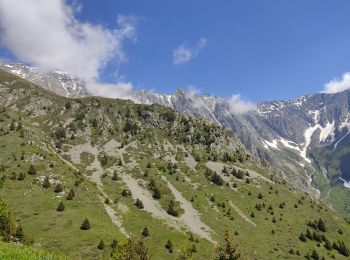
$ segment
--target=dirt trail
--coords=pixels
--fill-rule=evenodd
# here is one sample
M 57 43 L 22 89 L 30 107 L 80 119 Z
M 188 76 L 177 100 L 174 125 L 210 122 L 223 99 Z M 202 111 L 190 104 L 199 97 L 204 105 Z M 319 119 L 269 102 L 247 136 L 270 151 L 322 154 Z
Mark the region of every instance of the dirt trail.
M 232 201 L 229 201 L 230 206 L 236 211 L 238 215 L 244 219 L 245 221 L 249 223 L 255 227 L 258 226 L 247 216 L 235 205 L 234 204 Z
M 160 177 L 166 182 L 169 188 L 175 197 L 176 200 L 180 202 L 182 209 L 183 207 L 184 213 L 180 218 L 188 228 L 190 231 L 214 243 L 216 242 L 211 238 L 211 228 L 201 221 L 198 211 L 193 208 L 191 203 L 187 201 L 179 191 L 167 180 L 165 176 Z

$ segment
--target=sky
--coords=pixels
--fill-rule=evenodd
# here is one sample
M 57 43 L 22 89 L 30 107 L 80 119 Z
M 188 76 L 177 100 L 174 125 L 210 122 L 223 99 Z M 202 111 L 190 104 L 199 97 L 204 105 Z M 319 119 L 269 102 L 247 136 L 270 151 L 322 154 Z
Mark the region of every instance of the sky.
M 149 89 L 156 92 L 173 93 L 177 88 L 194 89 L 199 93 L 207 93 L 239 102 L 244 99 L 248 104 L 269 100 L 291 99 L 306 94 L 321 92 L 334 93 L 350 88 L 350 0 L 295 0 L 291 1 L 283 0 L 222 0 L 218 1 L 180 0 L 174 1 L 154 0 L 150 1 L 132 0 L 69 0 L 0 0 L 0 58 L 27 63 L 45 70 L 60 69 L 77 75 L 87 81 L 94 93 L 107 96 L 111 93 L 118 97 L 127 97 L 127 93 L 132 89 Z

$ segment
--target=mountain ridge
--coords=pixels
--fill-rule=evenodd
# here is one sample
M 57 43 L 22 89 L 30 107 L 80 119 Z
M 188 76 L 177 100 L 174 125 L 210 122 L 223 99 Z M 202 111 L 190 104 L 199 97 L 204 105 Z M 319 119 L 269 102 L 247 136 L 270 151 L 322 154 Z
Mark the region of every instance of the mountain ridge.
M 350 176 L 344 169 L 338 170 L 333 167 L 329 176 L 327 174 L 328 165 L 332 164 L 333 159 L 328 156 L 328 161 L 324 162 L 324 154 L 333 149 L 332 154 L 336 154 L 342 143 L 347 142 L 350 124 L 349 111 L 349 91 L 334 94 L 320 93 L 305 95 L 291 100 L 269 101 L 258 104 L 255 110 L 242 114 L 233 113 L 230 103 L 222 98 L 209 95 L 198 95 L 179 89 L 173 94 L 161 94 L 146 90 L 137 90 L 132 92 L 133 101 L 143 104 L 158 104 L 170 108 L 187 115 L 203 118 L 219 125 L 231 129 L 243 144 L 246 149 L 266 163 L 278 168 L 285 179 L 295 186 L 309 192 L 315 196 L 328 198 L 333 187 L 341 193 L 341 198 L 346 198 L 345 194 L 350 194 L 348 189 Z M 350 214 L 350 199 L 346 199 L 340 209 L 337 201 L 335 203 L 340 211 L 346 214 Z M 83 84 L 84 91 L 78 93 L 78 95 L 87 96 L 88 92 Z M 75 97 L 77 92 L 73 92 L 67 96 Z M 342 155 L 343 160 L 347 161 L 349 156 Z M 332 200 L 337 200 L 338 194 L 334 194 Z M 325 181 L 329 183 L 328 187 L 324 186 Z M 44 82 L 41 86 L 48 88 Z M 61 95 L 62 91 L 55 91 Z

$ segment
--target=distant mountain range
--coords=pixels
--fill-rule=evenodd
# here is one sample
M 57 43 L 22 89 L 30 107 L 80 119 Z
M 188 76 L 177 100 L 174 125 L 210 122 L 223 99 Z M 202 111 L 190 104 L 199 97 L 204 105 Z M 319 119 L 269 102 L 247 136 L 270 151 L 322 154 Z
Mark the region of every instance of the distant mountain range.
M 191 116 L 201 117 L 231 129 L 249 151 L 258 157 L 264 162 L 278 169 L 287 181 L 298 187 L 311 193 L 315 196 L 320 196 L 329 200 L 334 208 L 345 214 L 350 214 L 350 169 L 347 164 L 350 160 L 350 120 L 349 115 L 350 91 L 331 94 L 321 93 L 303 96 L 292 100 L 264 102 L 257 105 L 256 109 L 243 114 L 234 114 L 227 99 L 208 95 L 197 96 L 180 89 L 173 94 L 160 94 L 145 90 L 132 91 L 131 95 L 134 102 L 146 104 L 159 104 Z M 90 95 L 83 81 L 66 73 L 59 71 L 44 73 L 21 64 L 0 64 L 0 68 L 17 75 L 65 97 L 82 97 Z

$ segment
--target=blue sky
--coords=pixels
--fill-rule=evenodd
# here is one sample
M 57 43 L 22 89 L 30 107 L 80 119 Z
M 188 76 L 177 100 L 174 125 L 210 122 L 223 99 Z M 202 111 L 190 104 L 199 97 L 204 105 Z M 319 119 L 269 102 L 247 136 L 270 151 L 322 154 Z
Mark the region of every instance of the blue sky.
M 346 72 L 350 71 L 350 1 L 340 0 L 326 1 L 306 0 L 272 0 L 266 1 L 256 0 L 206 1 L 190 0 L 166 1 L 162 0 L 142 1 L 130 0 L 126 1 L 108 0 L 101 1 L 86 0 L 78 1 L 81 10 L 73 15 L 78 21 L 101 25 L 111 30 L 115 28 L 118 15 L 122 15 L 136 17 L 135 34 L 132 40 L 123 42 L 123 52 L 126 56 L 126 62 L 112 62 L 100 73 L 100 79 L 105 82 L 113 82 L 116 72 L 124 81 L 131 82 L 134 88 L 146 88 L 161 92 L 170 93 L 179 87 L 183 88 L 190 86 L 197 88 L 202 92 L 226 97 L 239 93 L 244 97 L 255 102 L 266 100 L 284 99 L 321 91 L 326 83 L 335 78 L 339 78 Z M 174 51 L 181 46 L 192 54 L 186 62 L 174 64 Z M 10 57 L 9 53 L 14 52 L 6 45 L 0 51 L 0 57 Z M 199 47 L 200 40 L 205 40 L 205 44 Z

